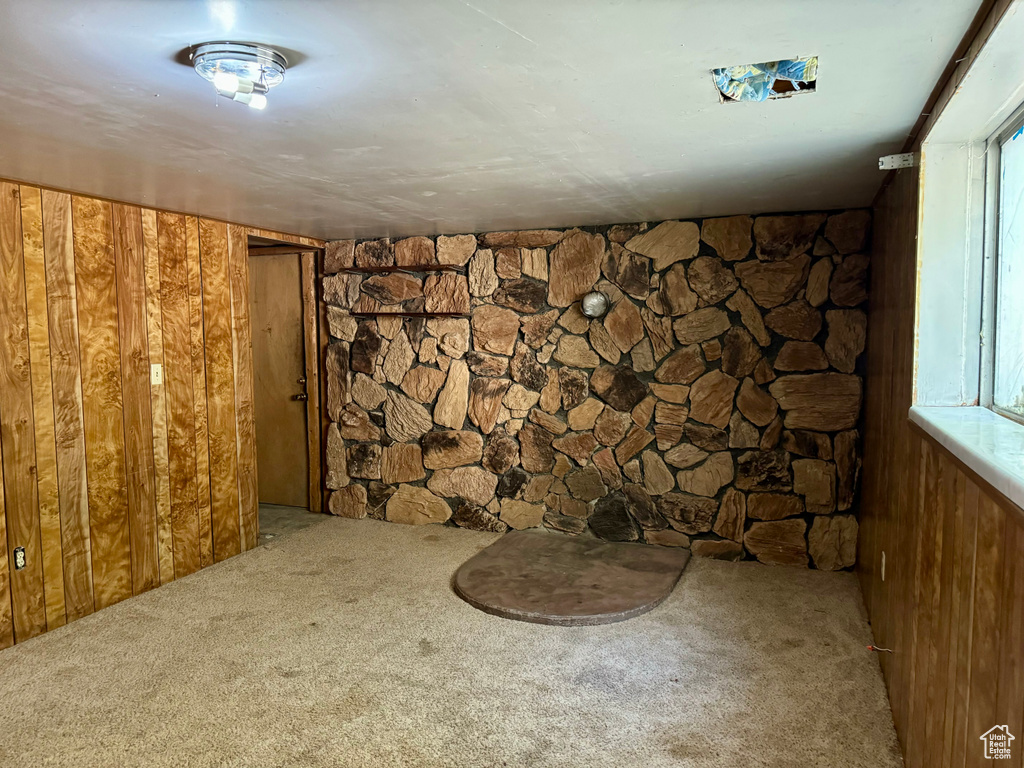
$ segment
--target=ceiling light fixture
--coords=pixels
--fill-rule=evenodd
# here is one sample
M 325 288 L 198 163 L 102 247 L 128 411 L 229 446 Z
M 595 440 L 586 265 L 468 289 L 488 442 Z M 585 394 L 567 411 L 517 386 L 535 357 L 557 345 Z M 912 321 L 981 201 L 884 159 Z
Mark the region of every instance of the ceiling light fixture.
M 196 73 L 212 83 L 219 95 L 260 110 L 266 108 L 268 91 L 283 81 L 288 62 L 283 55 L 274 49 L 258 44 L 219 41 L 197 45 L 191 50 L 190 57 Z

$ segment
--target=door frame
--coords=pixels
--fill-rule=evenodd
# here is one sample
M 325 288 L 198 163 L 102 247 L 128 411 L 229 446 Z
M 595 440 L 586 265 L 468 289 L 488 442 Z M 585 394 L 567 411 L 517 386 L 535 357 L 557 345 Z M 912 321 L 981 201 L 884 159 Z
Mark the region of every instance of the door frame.
M 295 254 L 299 257 L 303 325 L 304 359 L 307 398 L 306 403 L 306 426 L 309 475 L 308 480 L 308 505 L 311 512 L 324 512 L 326 508 L 326 496 L 322 478 L 325 455 L 323 437 L 326 433 L 326 393 L 322 383 L 325 379 L 324 363 L 327 340 L 326 320 L 318 300 L 317 280 L 322 268 L 323 248 L 277 241 L 250 233 L 248 248 L 248 258 L 264 255 Z M 252 243 L 253 236 L 269 242 Z

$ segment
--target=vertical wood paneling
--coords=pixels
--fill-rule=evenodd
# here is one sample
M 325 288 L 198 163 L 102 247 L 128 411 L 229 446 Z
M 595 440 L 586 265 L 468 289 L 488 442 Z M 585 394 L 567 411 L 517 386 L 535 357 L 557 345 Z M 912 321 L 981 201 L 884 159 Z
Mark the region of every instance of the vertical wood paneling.
M 154 475 L 156 495 L 156 517 L 160 584 L 164 584 L 174 580 L 174 546 L 171 507 L 165 383 L 151 384 L 152 439 L 154 460 Z M 142 209 L 146 294 L 146 320 L 150 365 L 164 366 L 162 318 L 160 300 L 160 267 L 157 212 L 150 209 Z
M 306 420 L 307 430 L 309 477 L 308 504 L 310 511 L 321 512 L 323 495 L 321 475 L 323 460 L 321 449 L 321 436 L 323 432 L 320 415 L 319 370 L 319 357 L 317 353 L 320 343 L 318 318 L 319 304 L 317 297 L 316 252 L 304 252 L 300 256 L 303 314 L 303 335 L 305 355 L 305 372 L 307 399 Z
M 204 283 L 203 302 L 209 435 L 209 461 L 214 559 L 219 561 L 240 553 L 239 493 L 237 479 L 238 467 L 233 360 L 232 317 L 227 224 L 200 220 L 200 250 Z
M 196 217 L 186 216 L 185 221 L 187 274 L 188 278 L 188 297 L 195 439 L 195 465 L 199 530 L 200 562 L 201 568 L 213 563 L 210 476 L 209 435 L 203 316 L 203 281 L 201 269 L 199 222 Z
M 46 627 L 38 497 L 35 475 L 35 444 L 31 372 L 27 318 L 19 187 L 13 184 L 0 183 L 0 330 L 0 452 L 5 468 L 4 489 L 8 542 L 11 558 L 11 585 L 15 639 L 21 641 L 45 631 Z M 15 568 L 14 550 L 20 547 L 25 549 L 26 565 L 21 571 Z
M 117 295 L 125 451 L 132 567 L 132 592 L 137 595 L 160 584 L 157 538 L 155 470 L 150 386 L 150 368 L 148 342 L 144 248 L 141 208 L 114 203 L 113 208 L 113 237 Z
M 132 595 L 131 557 L 125 451 L 117 297 L 112 228 L 111 203 L 73 195 L 72 201 L 74 244 L 80 342 L 94 593 L 96 608 L 103 608 Z
M 6 524 L 6 513 L 4 495 L 2 491 L 4 483 L 3 463 L 0 459 L 0 649 L 9 648 L 14 642 L 11 590 L 7 539 Z
M 244 228 L 229 224 L 228 233 L 234 363 L 240 530 L 242 550 L 254 549 L 258 542 L 258 484 L 255 447 L 256 443 L 252 345 L 249 302 L 249 268 L 247 236 Z
M 200 569 L 199 524 L 195 453 L 196 448 L 187 256 L 186 251 L 186 222 L 184 216 L 160 213 L 158 219 L 161 303 L 165 369 L 164 376 L 166 396 L 170 494 L 174 548 L 174 572 L 176 579 Z
M 45 607 L 47 630 L 62 626 L 66 621 L 65 597 L 53 398 L 51 376 L 46 274 L 44 254 L 42 197 L 39 188 L 21 186 L 21 207 L 27 314 L 31 369 L 36 461 L 36 476 L 39 510 Z
M 51 359 L 51 379 L 53 394 L 65 600 L 68 622 L 90 614 L 94 609 L 89 511 L 76 287 L 73 246 L 71 197 L 67 194 L 42 190 L 44 250 Z

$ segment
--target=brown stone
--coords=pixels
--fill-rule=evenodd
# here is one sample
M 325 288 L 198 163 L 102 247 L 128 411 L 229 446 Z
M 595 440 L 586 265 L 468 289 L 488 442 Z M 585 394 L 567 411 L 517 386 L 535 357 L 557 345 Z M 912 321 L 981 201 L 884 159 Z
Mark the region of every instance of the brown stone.
M 349 485 L 350 479 L 347 470 L 347 463 L 345 447 L 338 424 L 332 423 L 328 426 L 325 456 L 326 471 L 325 476 L 325 484 L 328 489 L 336 490 Z
M 779 520 L 799 515 L 804 512 L 804 504 L 798 496 L 789 494 L 767 493 L 753 493 L 748 496 L 747 503 L 747 513 L 749 517 L 761 520 Z
M 722 355 L 722 342 L 717 338 L 700 343 L 701 348 L 705 355 L 705 359 L 709 362 L 715 361 L 721 359 Z
M 550 472 L 554 463 L 554 452 L 552 446 L 552 434 L 546 430 L 534 424 L 525 424 L 518 434 L 520 445 L 521 464 L 527 472 L 538 474 Z
M 528 389 L 517 383 L 512 383 L 502 401 L 503 405 L 517 416 L 525 416 L 527 411 L 538 403 L 540 396 L 538 392 Z
M 589 465 L 567 475 L 564 482 L 572 495 L 582 501 L 588 502 L 605 496 L 608 490 L 603 481 L 601 473 L 595 465 Z
M 750 379 L 746 378 L 742 382 L 736 400 L 736 406 L 746 419 L 759 426 L 766 426 L 774 419 L 778 409 L 778 404 L 772 396 L 760 388 Z
M 354 251 L 354 261 L 356 266 L 365 268 L 366 267 L 394 266 L 394 260 L 393 248 L 389 239 L 382 239 L 371 241 L 366 241 L 356 244 Z
M 520 253 L 521 269 L 522 274 L 539 280 L 548 281 L 548 262 L 546 249 L 542 248 L 523 248 Z
M 848 510 L 852 507 L 854 499 L 861 462 L 857 455 L 857 445 L 858 433 L 854 430 L 838 433 L 835 437 L 835 458 L 837 469 L 837 506 L 840 511 Z
M 645 447 L 654 440 L 654 436 L 646 430 L 633 426 L 627 434 L 626 438 L 622 441 L 616 449 L 615 454 L 617 460 L 620 465 L 624 465 Z
M 776 377 L 775 372 L 771 365 L 767 360 L 763 358 L 756 367 L 753 376 L 754 380 L 758 385 L 762 385 L 772 382 Z
M 461 429 L 465 420 L 468 409 L 469 394 L 468 389 L 470 376 L 467 364 L 464 360 L 453 360 L 450 365 L 446 382 L 438 397 L 433 413 L 433 419 L 435 423 L 455 429 Z
M 395 242 L 394 247 L 395 262 L 399 266 L 415 266 L 432 265 L 436 262 L 434 241 L 427 237 L 412 237 Z
M 480 249 L 475 252 L 469 262 L 467 273 L 469 290 L 472 296 L 477 297 L 491 296 L 498 287 L 498 278 L 495 270 L 493 250 L 488 249 Z
M 644 337 L 644 327 L 640 313 L 636 306 L 626 298 L 616 303 L 605 319 L 604 324 L 611 338 L 622 352 L 627 352 Z
M 678 468 L 683 469 L 690 467 L 702 461 L 708 456 L 707 452 L 690 443 L 681 443 L 667 451 L 664 458 L 670 464 Z
M 567 428 L 566 423 L 557 417 L 542 410 L 532 409 L 530 412 L 530 420 L 555 435 L 565 434 Z
M 568 472 L 573 468 L 573 464 L 566 455 L 559 453 L 556 454 L 555 463 L 552 473 L 557 479 L 563 479 Z
M 457 508 L 451 518 L 454 523 L 460 527 L 471 530 L 500 533 L 506 533 L 510 527 L 485 509 L 463 501 Z
M 561 337 L 553 356 L 555 360 L 569 366 L 580 368 L 596 368 L 600 363 L 600 359 L 584 338 L 566 334 Z
M 675 489 L 675 479 L 666 466 L 660 455 L 653 451 L 647 450 L 641 455 L 644 477 L 644 489 L 652 495 L 660 495 Z
M 376 410 L 386 398 L 388 391 L 363 373 L 357 373 L 354 379 L 351 390 L 352 399 L 366 410 Z
M 690 395 L 690 418 L 705 424 L 710 424 L 721 429 L 727 426 L 733 410 L 733 398 L 739 384 L 738 380 L 719 370 L 712 370 L 692 384 Z
M 653 393 L 657 398 L 671 403 L 682 404 L 686 402 L 689 397 L 690 387 L 684 385 L 653 383 L 650 385 Z M 641 426 L 646 426 L 642 423 Z
M 598 444 L 593 434 L 586 432 L 581 433 L 571 433 L 553 440 L 552 447 L 576 460 L 580 465 L 585 464 Z
M 738 542 L 742 541 L 746 518 L 746 497 L 740 492 L 732 487 L 725 491 L 713 527 L 713 531 L 723 538 Z
M 360 298 L 360 288 L 363 276 L 354 274 L 337 274 L 324 277 L 323 282 L 323 293 L 325 302 L 345 309 L 351 309 Z
M 649 259 L 624 249 L 617 245 L 613 245 L 605 258 L 602 269 L 606 277 L 629 295 L 640 300 L 645 300 L 650 292 L 650 263 Z
M 668 529 L 668 524 L 662 515 L 658 512 L 654 501 L 646 488 L 636 483 L 628 483 L 623 486 L 622 491 L 627 503 L 627 509 L 631 515 L 645 531 Z M 671 482 L 671 474 L 667 477 Z
M 675 345 L 670 318 L 659 316 L 647 308 L 642 308 L 640 313 L 650 341 L 652 345 L 655 360 L 660 360 L 674 349 Z
M 375 325 L 372 321 L 365 321 L 360 323 L 357 329 L 355 338 L 351 345 L 351 370 L 361 372 L 372 376 L 376 368 L 377 356 L 380 350 L 381 340 Z
M 581 534 L 587 529 L 587 524 L 586 520 L 549 511 L 544 515 L 543 520 L 545 527 L 555 530 L 575 535 Z
M 713 248 L 720 257 L 728 261 L 736 261 L 744 259 L 749 253 L 752 245 L 751 230 L 751 216 L 741 215 L 721 218 L 705 219 L 702 224 L 701 231 L 701 239 Z
M 682 493 L 669 493 L 660 497 L 657 502 L 658 510 L 663 516 L 667 518 L 674 529 L 689 535 L 695 535 L 711 531 L 712 521 L 719 505 L 713 499 Z
M 357 320 L 346 311 L 333 305 L 327 305 L 327 321 L 330 336 L 349 342 L 354 340 L 358 324 Z
M 613 493 L 598 500 L 589 521 L 592 531 L 600 538 L 611 541 L 635 541 L 639 539 L 640 532 L 628 509 L 629 505 L 621 491 Z
M 644 535 L 646 543 L 654 545 L 687 548 L 690 546 L 690 537 L 672 529 L 666 529 L 662 530 L 654 530 L 646 531 Z
M 850 567 L 855 564 L 857 547 L 858 523 L 852 515 L 838 515 L 830 517 L 820 517 L 815 519 L 808 534 L 809 552 L 817 569 L 832 571 Z
M 507 498 L 502 500 L 500 511 L 500 519 L 513 529 L 520 530 L 540 526 L 546 510 L 544 504 L 532 504 L 522 501 Z
M 327 242 L 324 254 L 324 273 L 329 275 L 337 273 L 342 269 L 352 267 L 354 262 L 354 251 L 355 241 L 351 240 L 337 240 Z
M 382 364 L 382 370 L 387 380 L 392 384 L 397 385 L 401 384 L 416 358 L 406 333 L 402 330 L 390 344 Z
M 437 339 L 429 336 L 421 340 L 419 348 L 419 359 L 421 363 L 436 363 L 438 359 L 438 348 Z
M 785 371 L 795 371 L 822 370 L 828 368 L 828 362 L 822 349 L 814 342 L 789 341 L 784 344 L 775 360 L 774 366 L 776 370 Z
M 788 338 L 806 341 L 812 341 L 820 330 L 822 325 L 821 313 L 804 300 L 798 300 L 770 311 L 765 317 L 765 324 L 776 332 Z
M 667 402 L 658 402 L 655 411 L 655 420 L 661 423 L 682 426 L 686 421 L 688 416 L 689 410 L 686 406 Z
M 609 241 L 620 244 L 625 242 L 637 235 L 640 230 L 640 225 L 635 223 L 629 224 L 617 224 L 610 227 L 607 232 L 607 236 Z
M 806 299 L 811 306 L 819 307 L 827 301 L 829 294 L 829 283 L 831 278 L 833 267 L 831 259 L 823 258 L 814 263 L 809 273 L 806 291 Z
M 751 451 L 740 455 L 737 461 L 737 469 L 735 485 L 740 490 L 770 491 L 783 490 L 787 491 L 791 489 L 791 481 L 789 455 L 784 451 Z
M 863 210 L 851 210 L 829 216 L 825 229 L 825 236 L 835 247 L 840 254 L 847 254 L 862 251 L 867 243 L 868 231 L 871 219 L 871 211 Z
M 828 514 L 836 510 L 836 466 L 830 462 L 813 459 L 800 459 L 792 462 L 793 476 L 793 490 L 804 497 L 804 502 L 807 512 L 814 514 Z
M 497 430 L 490 437 L 482 457 L 482 466 L 496 475 L 501 475 L 520 462 L 519 445 L 517 441 L 502 430 Z
M 743 324 L 761 346 L 770 345 L 771 337 L 766 328 L 760 311 L 747 293 L 738 289 L 726 302 L 726 306 L 730 309 L 739 313 Z
M 626 412 L 630 411 L 646 397 L 649 391 L 647 385 L 642 382 L 631 369 L 623 366 L 613 366 L 603 365 L 595 370 L 590 379 L 590 389 L 613 408 L 620 411 Z
M 766 261 L 778 261 L 804 253 L 811 248 L 818 230 L 825 219 L 824 214 L 803 214 L 805 215 L 761 216 L 755 219 L 753 228 L 756 245 L 756 254 L 759 259 Z
M 548 382 L 547 370 L 539 364 L 530 349 L 524 343 L 518 344 L 510 365 L 511 376 L 514 381 L 531 390 L 540 391 L 545 387 Z
M 866 255 L 858 254 L 853 254 L 844 258 L 841 264 L 836 267 L 830 282 L 830 293 L 833 303 L 843 307 L 854 307 L 864 302 L 867 298 L 867 275 L 869 260 Z
M 527 482 L 528 477 L 525 471 L 518 467 L 513 467 L 509 470 L 505 472 L 499 480 L 496 490 L 496 495 L 503 497 L 517 497 L 521 492 L 524 486 Z
M 807 554 L 807 545 L 805 537 L 806 525 L 800 518 L 779 521 L 754 523 L 744 536 L 744 544 L 747 550 L 760 561 L 768 564 L 806 567 L 808 563 Z
M 690 313 L 685 316 L 674 321 L 673 328 L 676 338 L 680 344 L 695 344 L 720 335 L 731 329 L 731 322 L 726 312 L 716 307 L 706 307 Z
M 658 382 L 672 384 L 690 384 L 706 372 L 706 367 L 699 345 L 692 344 L 674 352 L 664 361 L 655 373 L 655 378 Z
M 594 398 L 587 398 L 583 403 L 569 411 L 567 415 L 569 428 L 575 431 L 580 431 L 593 429 L 598 417 L 604 409 L 604 404 Z
M 823 433 L 803 430 L 788 430 L 782 433 L 782 447 L 786 451 L 810 458 L 828 460 L 832 459 L 832 446 L 829 436 Z
M 752 337 L 743 327 L 733 327 L 726 334 L 722 354 L 721 371 L 738 378 L 749 376 L 761 359 L 761 352 L 760 348 Z
M 677 264 L 666 273 L 660 283 L 659 294 L 664 315 L 676 316 L 684 315 L 696 309 L 699 298 L 690 287 L 683 264 Z
M 551 253 L 550 263 L 547 304 L 556 307 L 567 307 L 580 299 L 598 281 L 605 250 L 605 241 L 603 236 L 589 234 L 578 230 L 569 231 Z
M 508 307 L 522 313 L 531 314 L 538 312 L 545 304 L 547 288 L 544 283 L 527 278 L 516 279 L 504 281 L 499 289 L 493 293 L 494 303 Z
M 361 286 L 362 292 L 385 305 L 394 305 L 415 297 L 423 295 L 423 286 L 420 279 L 403 273 L 374 275 L 364 280 Z
M 589 516 L 591 510 L 587 503 L 573 498 L 563 493 L 560 498 L 560 506 L 562 514 L 582 520 L 586 520 Z
M 583 315 L 580 308 L 580 304 L 576 302 L 563 312 L 556 323 L 571 333 L 576 334 L 582 334 L 586 332 L 590 324 L 590 319 Z
M 351 403 L 345 406 L 338 415 L 339 419 L 341 437 L 348 440 L 365 441 L 380 441 L 380 430 L 370 419 L 366 411 Z
M 690 288 L 705 302 L 710 305 L 719 304 L 731 295 L 738 287 L 738 283 L 730 268 L 717 258 L 706 256 L 697 257 L 690 265 L 687 274 Z
M 386 519 L 390 522 L 394 522 L 417 525 L 435 523 L 443 523 L 451 517 L 452 511 L 446 502 L 426 488 L 402 484 L 397 491 L 388 499 L 386 507 Z
M 529 346 L 535 349 L 544 344 L 559 315 L 558 310 L 551 310 L 545 313 L 533 314 L 521 318 L 521 325 L 524 339 Z
M 558 230 L 524 230 L 520 231 L 492 232 L 480 235 L 480 242 L 484 247 L 499 248 L 506 247 L 533 248 L 549 246 L 559 242 L 569 233 Z
M 700 231 L 694 222 L 666 221 L 646 232 L 630 239 L 625 246 L 628 250 L 640 253 L 652 259 L 654 270 L 659 272 L 677 261 L 693 259 L 699 251 Z
M 418 366 L 413 368 L 406 374 L 401 383 L 402 390 L 411 398 L 421 403 L 428 403 L 433 402 L 446 379 L 446 375 L 437 369 L 424 366 Z
M 441 313 L 468 313 L 470 309 L 470 299 L 467 280 L 465 276 L 453 273 L 439 273 L 428 276 L 425 281 L 424 288 L 425 303 L 423 311 Z
M 622 487 L 622 478 L 620 469 L 613 452 L 611 448 L 605 448 L 595 453 L 592 458 L 593 463 L 598 469 L 606 486 L 612 489 L 617 489 Z
M 642 482 L 642 471 L 641 471 L 639 459 L 633 459 L 622 466 L 622 471 L 628 479 L 635 483 L 639 483 Z
M 484 506 L 494 497 L 498 478 L 493 474 L 480 467 L 465 466 L 456 468 L 435 470 L 427 482 L 427 488 L 439 496 L 451 498 L 460 498 L 479 506 Z
M 866 332 L 867 316 L 862 310 L 831 310 L 826 313 L 828 335 L 825 344 L 825 353 L 831 366 L 844 373 L 853 373 L 858 356 L 864 351 L 866 341 Z
M 347 446 L 347 466 L 350 477 L 365 479 L 380 479 L 381 461 L 381 453 L 382 449 L 380 444 L 362 443 Z
M 329 511 L 332 515 L 358 519 L 367 517 L 367 497 L 366 488 L 360 484 L 353 484 L 331 493 L 328 504 Z
M 734 467 L 731 454 L 726 451 L 714 453 L 702 464 L 694 469 L 680 471 L 676 479 L 680 490 L 693 495 L 715 497 L 720 489 L 732 482 L 734 475 Z
M 781 417 L 777 417 L 764 429 L 759 448 L 763 451 L 770 451 L 774 449 L 778 446 L 783 426 Z
M 634 423 L 643 428 L 647 427 L 651 419 L 658 400 L 656 396 L 652 394 L 647 397 L 631 410 L 631 416 Z M 669 385 L 656 385 L 659 386 L 671 386 Z
M 484 351 L 508 356 L 512 355 L 514 350 L 519 328 L 519 317 L 514 311 L 490 305 L 482 305 L 473 310 L 471 322 L 473 335 L 474 347 L 477 351 Z
M 818 236 L 815 241 L 815 244 L 812 252 L 814 256 L 832 255 L 836 253 L 834 246 L 830 243 L 822 236 Z
M 591 345 L 601 358 L 614 365 L 618 363 L 622 354 L 619 348 L 612 339 L 603 323 L 599 322 L 591 323 L 588 336 Z
M 521 264 L 520 249 L 516 248 L 504 248 L 496 252 L 495 259 L 495 269 L 499 278 L 507 280 L 512 280 L 520 278 L 522 273 Z
M 390 391 L 383 405 L 385 420 L 385 429 L 389 437 L 398 442 L 411 442 L 417 440 L 433 426 L 433 421 L 424 407 L 399 392 Z
M 543 499 L 547 496 L 554 482 L 555 478 L 550 475 L 541 475 L 531 479 L 524 490 L 523 499 L 528 502 L 534 503 Z
M 859 416 L 862 396 L 862 383 L 859 377 L 836 373 L 781 376 L 768 388 L 785 413 L 785 426 L 791 429 L 806 429 L 818 431 L 840 431 L 854 426 Z
M 351 373 L 349 368 L 350 344 L 343 342 L 336 342 L 329 344 L 326 352 L 327 404 L 328 415 L 336 421 L 342 407 L 352 399 L 351 388 Z
M 711 452 L 728 449 L 728 435 L 726 431 L 715 427 L 691 422 L 686 424 L 684 428 L 687 439 L 701 449 Z
M 729 448 L 758 448 L 760 441 L 760 434 L 757 428 L 745 419 L 744 419 L 739 411 L 735 411 L 730 419 L 729 430 Z
M 633 348 L 630 354 L 633 369 L 639 372 L 647 372 L 655 370 L 657 364 L 655 360 L 652 346 L 649 338 L 644 338 Z
M 583 403 L 589 395 L 589 379 L 585 372 L 562 367 L 558 371 L 563 407 L 567 411 Z
M 386 484 L 394 484 L 412 482 L 424 478 L 425 474 L 421 450 L 418 444 L 396 443 L 390 446 L 383 448 L 381 460 L 381 481 Z
M 681 440 L 683 432 L 683 427 L 678 425 L 659 424 L 655 424 L 654 429 L 657 448 L 663 452 L 671 448 Z
M 478 433 L 470 431 L 430 431 L 421 438 L 423 465 L 432 470 L 456 467 L 480 462 L 483 454 L 483 439 Z
M 728 561 L 738 561 L 743 559 L 744 549 L 742 545 L 737 542 L 725 540 L 694 540 L 691 544 L 691 550 L 695 556 L 700 557 Z
M 809 270 L 810 258 L 806 255 L 800 255 L 787 260 L 767 263 L 755 261 L 737 263 L 734 270 L 743 287 L 759 306 L 770 309 L 790 301 L 805 283 Z
M 548 414 L 553 414 L 559 410 L 561 406 L 561 396 L 560 381 L 558 377 L 557 369 L 550 368 L 545 371 L 546 382 L 541 389 L 541 394 L 539 402 L 540 408 Z

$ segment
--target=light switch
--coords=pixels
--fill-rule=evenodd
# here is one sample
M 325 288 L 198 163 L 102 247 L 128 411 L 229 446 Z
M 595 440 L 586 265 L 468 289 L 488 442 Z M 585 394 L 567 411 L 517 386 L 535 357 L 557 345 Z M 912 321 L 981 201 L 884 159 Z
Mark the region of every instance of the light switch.
M 151 364 L 151 385 L 161 385 L 163 382 L 163 375 L 162 364 Z

